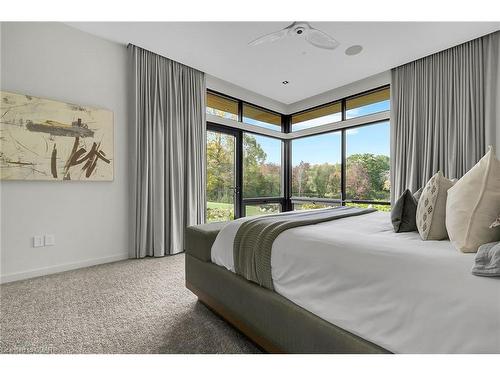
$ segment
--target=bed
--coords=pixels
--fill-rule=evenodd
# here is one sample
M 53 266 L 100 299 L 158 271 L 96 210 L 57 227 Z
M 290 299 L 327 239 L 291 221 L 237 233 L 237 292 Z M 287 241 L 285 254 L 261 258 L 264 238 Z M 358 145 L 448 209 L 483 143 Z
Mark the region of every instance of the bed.
M 186 240 L 186 285 L 206 304 L 266 350 L 272 352 L 317 353 L 500 353 L 500 279 L 474 276 L 469 272 L 474 262 L 474 254 L 463 254 L 454 249 L 449 241 L 422 241 L 417 232 L 393 233 L 388 213 L 378 211 L 289 229 L 278 235 L 272 244 L 271 267 L 274 290 L 266 289 L 236 274 L 233 256 L 233 244 L 239 228 L 253 218 L 242 218 L 226 224 L 212 224 L 188 228 Z

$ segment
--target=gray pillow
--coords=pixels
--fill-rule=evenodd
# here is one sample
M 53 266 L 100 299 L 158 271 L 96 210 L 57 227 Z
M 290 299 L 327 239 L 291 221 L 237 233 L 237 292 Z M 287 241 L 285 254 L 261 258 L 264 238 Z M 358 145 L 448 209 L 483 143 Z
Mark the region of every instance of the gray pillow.
M 417 204 L 421 196 L 423 191 L 423 187 L 422 187 L 416 191 L 413 195 L 413 196 L 417 202 Z
M 391 221 L 393 225 L 395 233 L 406 232 L 417 231 L 416 214 L 418 202 L 408 188 L 395 203 L 391 211 Z

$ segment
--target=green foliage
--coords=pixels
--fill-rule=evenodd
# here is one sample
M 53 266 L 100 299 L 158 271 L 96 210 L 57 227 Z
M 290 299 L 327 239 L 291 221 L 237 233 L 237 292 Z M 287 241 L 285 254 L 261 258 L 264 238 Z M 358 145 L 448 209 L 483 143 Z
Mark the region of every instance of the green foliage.
M 232 188 L 235 184 L 234 167 L 234 150 L 235 146 L 233 137 L 225 134 L 214 132 L 207 132 L 207 200 L 210 201 L 230 203 L 233 199 L 233 192 Z
M 346 161 L 347 167 L 346 193 L 348 199 L 379 200 L 389 200 L 390 192 L 389 172 L 390 168 L 389 157 L 384 155 L 375 155 L 366 153 L 364 154 L 355 154 L 348 157 Z M 341 167 L 340 163 L 335 164 L 325 163 L 312 165 L 303 161 L 293 168 L 292 175 L 292 187 L 293 195 L 303 197 L 334 198 L 340 198 L 341 182 Z
M 234 219 L 234 214 L 232 209 L 211 208 L 207 208 L 207 220 L 208 222 L 221 221 L 229 221 Z
M 257 141 L 255 137 L 248 134 L 244 134 L 243 145 L 243 191 L 244 197 L 272 197 L 281 195 L 280 183 L 281 175 L 281 169 L 280 165 L 266 162 L 267 156 L 265 152 Z
M 339 199 L 340 197 L 341 169 L 340 164 L 333 164 L 325 163 L 312 165 L 308 163 L 302 162 L 299 165 L 294 167 L 292 173 L 292 187 L 293 195 L 303 197 L 313 197 Z
M 233 137 L 220 133 L 208 131 L 207 136 L 207 199 L 210 203 L 207 208 L 207 216 L 209 221 L 229 220 L 234 217 L 233 207 L 235 178 L 234 174 L 235 146 Z M 389 176 L 390 164 L 388 156 L 365 153 L 350 155 L 346 161 L 346 187 L 347 199 L 376 200 L 389 200 L 390 194 L 390 180 Z M 255 137 L 249 134 L 244 134 L 243 151 L 243 191 L 244 197 L 253 197 L 280 196 L 281 167 L 277 164 L 267 162 L 267 156 Z M 310 165 L 306 162 L 301 162 L 292 170 L 292 191 L 294 196 L 339 199 L 341 187 L 341 165 L 328 163 Z M 248 206 L 249 214 L 259 214 L 273 211 L 275 206 L 266 207 Z M 311 208 L 319 208 L 317 204 L 307 203 L 302 205 L 302 209 Z M 377 209 L 390 210 L 390 206 L 382 205 L 376 205 Z M 318 150 L 323 153 L 329 150 Z
M 347 158 L 347 170 L 346 193 L 348 199 L 379 200 L 386 201 L 390 199 L 390 160 L 388 156 L 384 155 L 375 155 L 366 153 L 364 154 L 353 154 Z
M 207 222 L 224 221 L 234 220 L 234 208 L 233 204 L 229 203 L 225 203 L 213 202 L 209 201 L 207 204 Z
M 391 206 L 389 205 L 374 204 L 358 203 L 346 203 L 346 206 L 356 207 L 363 208 L 373 208 L 379 211 L 390 212 L 391 210 Z

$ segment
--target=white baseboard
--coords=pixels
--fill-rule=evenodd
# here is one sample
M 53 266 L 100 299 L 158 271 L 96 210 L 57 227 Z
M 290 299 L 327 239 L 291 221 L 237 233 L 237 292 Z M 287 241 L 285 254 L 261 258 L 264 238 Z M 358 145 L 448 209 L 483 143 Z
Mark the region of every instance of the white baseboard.
M 69 263 L 36 269 L 15 273 L 8 274 L 0 276 L 0 284 L 15 281 L 27 279 L 40 276 L 52 274 L 95 265 L 113 262 L 128 259 L 128 254 L 124 253 L 111 256 L 86 260 L 73 263 Z

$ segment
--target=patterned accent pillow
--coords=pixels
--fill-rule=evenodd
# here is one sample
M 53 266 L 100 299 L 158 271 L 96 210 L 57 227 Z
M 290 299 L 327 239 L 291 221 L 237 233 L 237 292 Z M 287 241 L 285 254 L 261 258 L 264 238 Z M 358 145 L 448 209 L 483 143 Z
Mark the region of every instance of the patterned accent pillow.
M 489 226 L 490 229 L 500 226 L 500 214 L 495 221 Z
M 447 190 L 455 184 L 450 180 L 444 177 L 440 170 L 427 183 L 423 190 L 418 203 L 416 217 L 418 232 L 423 240 L 442 240 L 448 238 L 446 227 L 446 208 Z
M 419 201 L 424 188 L 422 187 L 416 191 L 413 195 L 413 196 L 415 199 L 418 204 L 418 200 Z
M 476 252 L 481 245 L 491 242 L 500 241 L 500 226 L 490 228 L 500 212 L 500 161 L 496 157 L 491 147 L 489 152 L 457 182 L 448 193 L 446 217 L 446 227 L 452 244 L 459 250 L 463 252 Z

